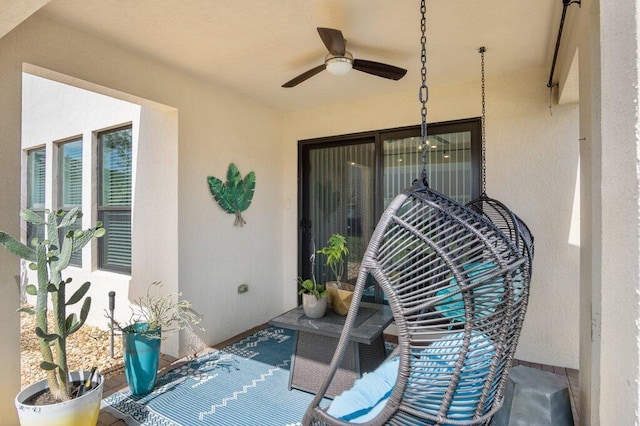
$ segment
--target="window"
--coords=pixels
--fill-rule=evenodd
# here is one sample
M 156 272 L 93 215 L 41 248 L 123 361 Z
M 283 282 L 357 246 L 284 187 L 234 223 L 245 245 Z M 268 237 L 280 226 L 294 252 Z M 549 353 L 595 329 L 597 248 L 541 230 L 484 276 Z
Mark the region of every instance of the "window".
M 394 197 L 422 174 L 422 153 L 420 125 L 405 128 L 365 132 L 358 134 L 299 141 L 299 196 L 300 200 L 299 259 L 299 275 L 307 278 L 312 274 L 310 259 L 313 249 L 323 247 L 332 233 L 339 233 L 345 236 L 350 251 L 343 280 L 354 283 L 358 273 L 359 265 L 380 215 Z M 431 188 L 443 193 L 463 204 L 479 196 L 481 188 L 481 147 L 480 118 L 428 125 L 427 179 Z M 320 284 L 333 280 L 332 273 L 325 265 L 325 258 L 316 258 L 313 273 Z M 365 300 L 380 302 L 382 296 L 371 278 L 369 287 L 365 292 Z
M 34 149 L 27 151 L 27 208 L 28 208 L 44 218 L 45 200 L 45 186 L 46 154 L 45 147 Z M 37 237 L 39 241 L 45 240 L 45 230 L 43 225 L 34 225 L 27 222 L 27 244 L 31 245 L 32 240 Z
M 99 269 L 131 273 L 131 211 L 132 189 L 132 127 L 127 127 L 103 132 L 98 134 L 99 175 L 98 180 L 98 216 L 107 230 L 106 235 L 99 240 Z
M 58 144 L 59 161 L 58 186 L 59 193 L 58 204 L 58 208 L 65 211 L 68 211 L 75 207 L 81 208 L 82 202 L 82 139 L 78 139 Z M 70 264 L 78 266 L 82 265 L 82 253 L 79 251 L 72 254 Z M 78 220 L 73 224 L 73 229 L 82 229 L 82 221 Z M 60 235 L 60 240 L 64 239 L 64 235 Z

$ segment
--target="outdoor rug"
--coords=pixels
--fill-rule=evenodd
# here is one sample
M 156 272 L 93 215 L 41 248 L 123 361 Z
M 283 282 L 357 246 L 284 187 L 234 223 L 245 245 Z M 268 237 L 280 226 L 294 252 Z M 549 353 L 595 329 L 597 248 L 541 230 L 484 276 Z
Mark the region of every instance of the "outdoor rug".
M 101 407 L 116 417 L 122 419 L 129 425 L 150 425 L 173 426 L 177 425 L 282 426 L 299 424 L 314 395 L 296 390 L 288 390 L 289 369 L 294 346 L 294 331 L 285 329 L 268 327 L 234 344 L 195 359 L 159 377 L 155 389 L 149 394 L 142 396 L 132 396 L 129 391 L 118 392 L 104 399 Z

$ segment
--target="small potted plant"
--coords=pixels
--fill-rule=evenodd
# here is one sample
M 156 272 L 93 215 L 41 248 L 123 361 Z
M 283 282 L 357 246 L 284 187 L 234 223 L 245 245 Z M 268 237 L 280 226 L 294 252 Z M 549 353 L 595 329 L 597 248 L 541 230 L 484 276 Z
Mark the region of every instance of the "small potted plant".
M 61 274 L 69 264 L 71 254 L 79 251 L 95 237 L 102 237 L 106 232 L 99 221 L 95 227 L 85 230 L 73 229 L 73 225 L 83 214 L 75 208 L 67 212 L 60 210 L 55 212 L 45 211 L 45 218 L 28 209 L 22 209 L 21 218 L 35 226 L 46 226 L 46 240 L 40 241 L 34 238 L 28 247 L 4 231 L 0 231 L 0 244 L 11 253 L 29 262 L 29 268 L 37 272 L 37 285 L 29 284 L 24 291 L 36 298 L 35 310 L 26 307 L 19 310 L 36 316 L 36 327 L 34 331 L 39 340 L 42 359 L 40 367 L 47 371 L 47 379 L 28 386 L 17 395 L 15 401 L 21 425 L 60 424 L 75 424 L 96 425 L 98 417 L 103 386 L 102 375 L 94 370 L 69 372 L 67 363 L 66 344 L 68 336 L 79 330 L 87 319 L 92 299 L 86 295 L 91 283 L 85 282 L 69 298 L 66 293 L 70 278 L 64 279 Z M 66 307 L 75 304 L 83 300 L 79 316 L 74 313 L 66 316 Z M 50 323 L 46 317 L 50 305 L 54 320 Z
M 111 326 L 123 334 L 123 349 L 125 369 L 125 375 L 132 395 L 143 395 L 149 393 L 155 387 L 160 355 L 160 346 L 162 338 L 176 331 L 186 329 L 194 331 L 194 328 L 204 330 L 199 325 L 203 316 L 194 310 L 189 302 L 180 298 L 182 294 L 162 294 L 160 290 L 163 285 L 159 282 L 154 282 L 149 285 L 146 295 L 135 300 L 138 310 L 132 310 L 131 320 L 125 325 L 119 324 L 107 311 L 107 316 L 111 321 Z
M 327 303 L 327 293 L 324 286 L 316 284 L 315 279 L 310 279 L 304 280 L 300 277 L 298 277 L 298 282 L 301 288 L 298 293 L 302 296 L 302 302 L 305 315 L 310 318 L 314 319 L 323 317 L 326 311 Z
M 345 316 L 348 311 L 353 295 L 353 286 L 349 284 L 340 282 L 344 272 L 344 268 L 346 257 L 349 252 L 346 242 L 346 238 L 340 234 L 334 233 L 329 239 L 327 245 L 317 252 L 326 256 L 326 264 L 331 270 L 335 277 L 335 282 L 327 282 L 326 285 L 332 309 L 337 313 Z

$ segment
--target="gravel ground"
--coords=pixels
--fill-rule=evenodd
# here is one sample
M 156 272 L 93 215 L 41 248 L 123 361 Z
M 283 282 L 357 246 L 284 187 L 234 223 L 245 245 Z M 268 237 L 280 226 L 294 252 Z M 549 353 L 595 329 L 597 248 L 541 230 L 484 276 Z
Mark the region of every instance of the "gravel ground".
M 114 342 L 115 346 L 114 351 L 115 358 L 110 357 L 110 332 L 91 326 L 85 325 L 67 339 L 67 353 L 69 370 L 90 370 L 94 365 L 106 377 L 122 373 L 122 340 L 121 336 L 115 336 Z M 38 339 L 35 335 L 35 315 L 20 313 L 21 321 L 21 380 L 22 388 L 37 381 L 45 378 L 44 372 L 39 366 L 41 359 Z

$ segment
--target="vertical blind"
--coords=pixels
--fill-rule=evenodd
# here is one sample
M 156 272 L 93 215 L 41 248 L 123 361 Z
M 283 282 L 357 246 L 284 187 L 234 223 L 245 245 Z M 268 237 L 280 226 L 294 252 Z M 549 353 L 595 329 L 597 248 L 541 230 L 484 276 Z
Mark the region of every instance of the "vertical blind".
M 430 187 L 452 198 L 460 203 L 464 204 L 472 199 L 471 131 L 432 135 L 427 138 L 427 177 Z M 422 149 L 420 137 L 410 137 L 399 139 L 388 139 L 383 141 L 384 159 L 384 208 L 400 191 L 409 186 L 415 179 L 421 175 L 422 167 Z
M 354 279 L 357 275 L 357 266 L 354 262 L 359 262 L 369 241 L 374 224 L 374 180 L 375 150 L 373 142 L 333 147 L 313 149 L 309 151 L 309 207 L 312 238 L 318 249 L 324 246 L 332 234 L 339 233 L 346 237 L 350 253 L 343 279 Z M 335 280 L 331 270 L 325 266 L 326 258 L 318 254 L 314 272 L 319 284 Z
M 100 240 L 99 261 L 101 269 L 130 272 L 131 268 L 131 210 L 132 188 L 132 127 L 128 127 L 99 134 L 100 164 L 100 188 L 99 217 L 108 233 Z
M 59 182 L 58 182 L 60 194 L 59 201 L 59 208 L 63 210 L 68 211 L 75 207 L 81 208 L 82 202 L 82 139 L 71 141 L 59 145 Z M 78 266 L 82 265 L 82 253 L 79 251 L 71 254 L 70 264 Z M 69 229 L 82 229 L 82 220 L 77 220 Z M 61 230 L 60 241 L 64 238 Z

